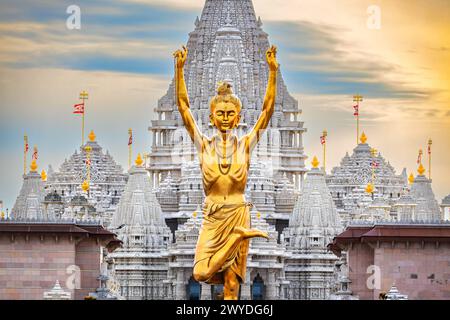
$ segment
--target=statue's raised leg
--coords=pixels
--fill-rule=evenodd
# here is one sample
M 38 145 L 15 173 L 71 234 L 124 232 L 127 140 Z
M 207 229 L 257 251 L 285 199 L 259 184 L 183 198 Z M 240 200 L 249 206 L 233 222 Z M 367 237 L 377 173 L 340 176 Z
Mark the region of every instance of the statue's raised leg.
M 244 240 L 255 237 L 263 237 L 267 239 L 269 238 L 267 233 L 254 229 L 248 229 L 239 226 L 234 228 L 233 233 L 230 234 L 229 239 L 226 244 L 209 259 L 205 259 L 197 262 L 198 263 L 194 266 L 193 275 L 196 281 L 205 282 L 211 278 L 220 269 L 231 254 L 240 244 Z

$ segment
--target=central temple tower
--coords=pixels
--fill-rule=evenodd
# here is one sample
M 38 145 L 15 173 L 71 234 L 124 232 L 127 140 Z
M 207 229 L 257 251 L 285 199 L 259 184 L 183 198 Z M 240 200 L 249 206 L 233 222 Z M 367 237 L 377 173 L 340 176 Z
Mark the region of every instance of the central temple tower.
M 257 19 L 251 0 L 207 0 L 200 18 L 195 20 L 195 29 L 189 35 L 187 46 L 189 53 L 185 68 L 185 75 L 192 112 L 202 132 L 213 134 L 209 121 L 209 101 L 215 94 L 218 82 L 227 81 L 233 85 L 233 90 L 242 102 L 242 118 L 237 135 L 245 134 L 254 125 L 261 110 L 268 78 L 268 69 L 265 59 L 265 53 L 269 46 L 268 34 L 263 31 L 261 19 Z M 274 223 L 282 221 L 279 227 L 286 226 L 293 208 L 293 196 L 286 200 L 282 195 L 282 190 L 286 191 L 286 181 L 291 186 L 287 189 L 299 190 L 306 170 L 304 164 L 306 157 L 304 153 L 302 135 L 306 130 L 299 118 L 301 112 L 297 101 L 289 94 L 280 73 L 278 80 L 277 97 L 274 114 L 269 127 L 255 150 L 252 161 L 253 172 L 261 172 L 261 179 L 251 174 L 247 185 L 249 200 L 270 216 L 268 220 Z M 169 225 L 174 230 L 187 214 L 188 210 L 194 211 L 203 200 L 201 185 L 194 180 L 187 184 L 182 182 L 188 173 L 183 172 L 183 168 L 192 168 L 191 163 L 195 168 L 197 161 L 194 147 L 184 128 L 175 102 L 174 85 L 173 80 L 167 92 L 159 101 L 155 109 L 158 119 L 153 121 L 149 129 L 152 135 L 152 145 L 147 168 Z M 173 185 L 172 190 L 166 190 L 168 185 Z M 264 184 L 257 183 L 258 180 L 264 180 Z M 258 197 L 259 191 L 265 197 Z M 180 208 L 180 199 L 184 207 Z

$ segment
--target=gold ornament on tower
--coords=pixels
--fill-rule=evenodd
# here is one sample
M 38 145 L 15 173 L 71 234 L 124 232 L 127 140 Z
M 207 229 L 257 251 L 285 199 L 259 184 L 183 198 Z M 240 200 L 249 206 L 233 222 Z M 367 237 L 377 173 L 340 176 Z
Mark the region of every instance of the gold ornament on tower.
M 318 160 L 317 156 L 314 156 L 312 161 L 311 163 L 313 167 L 314 168 L 318 168 L 319 164 L 320 164 Z
M 96 136 L 93 130 L 91 130 L 90 135 L 89 133 L 88 137 L 91 142 L 94 142 L 96 140 Z
M 140 153 L 139 153 L 135 161 L 135 163 L 137 167 L 141 167 L 144 161 L 143 160 Z
M 233 131 L 239 124 L 241 117 L 241 100 L 232 92 L 232 85 L 226 82 L 222 82 L 217 89 L 217 95 L 210 100 L 210 122 L 216 129 L 216 135 L 208 137 L 201 132 L 191 112 L 189 99 L 184 76 L 184 66 L 189 53 L 185 46 L 174 53 L 175 63 L 175 87 L 177 105 L 185 126 L 199 154 L 200 164 L 203 180 L 203 186 L 206 197 L 203 206 L 203 219 L 195 254 L 193 272 L 195 280 L 212 284 L 224 284 L 224 300 L 237 300 L 239 292 L 239 287 L 246 277 L 246 264 L 250 239 L 256 237 L 269 238 L 267 233 L 251 228 L 250 223 L 250 207 L 253 205 L 245 200 L 245 191 L 250 163 L 251 154 L 264 131 L 267 127 L 274 111 L 277 83 L 278 63 L 276 58 L 277 50 L 274 45 L 266 51 L 266 59 L 269 71 L 266 93 L 259 118 L 250 132 L 239 138 Z
M 361 144 L 365 144 L 367 141 L 367 137 L 365 133 L 366 132 L 362 132 L 362 134 L 360 138 L 360 140 Z
M 374 187 L 372 183 L 368 183 L 368 185 L 366 187 L 365 192 L 370 194 L 374 192 Z
M 37 172 L 38 166 L 35 159 L 33 159 L 30 166 L 30 171 L 33 172 Z
M 425 172 L 426 171 L 422 163 L 421 162 L 417 170 L 417 171 L 419 175 L 423 175 Z
M 41 174 L 41 178 L 43 182 L 47 181 L 47 174 L 45 170 L 42 170 Z
M 409 184 L 413 185 L 411 184 L 413 184 L 415 179 L 414 180 L 414 176 L 413 173 L 410 173 L 408 180 Z
M 89 183 L 86 179 L 82 184 L 81 186 L 83 191 L 86 192 L 89 190 L 90 186 L 89 187 Z

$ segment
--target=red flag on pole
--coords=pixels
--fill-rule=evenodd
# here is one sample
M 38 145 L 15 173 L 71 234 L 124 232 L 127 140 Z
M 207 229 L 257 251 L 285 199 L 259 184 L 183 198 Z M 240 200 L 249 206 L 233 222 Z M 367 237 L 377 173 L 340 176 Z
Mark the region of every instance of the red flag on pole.
M 321 136 L 320 138 L 321 140 L 321 144 L 324 145 L 326 143 L 325 136 Z
M 355 109 L 354 116 L 358 116 L 359 114 L 359 105 L 355 105 L 354 107 L 353 105 L 354 111 Z
M 73 113 L 76 114 L 84 114 L 84 103 L 80 103 L 82 104 L 76 104 L 74 105 L 74 109 Z
M 132 145 L 133 142 L 133 138 L 131 130 L 129 133 L 129 139 L 128 146 Z
M 430 156 L 431 152 L 431 147 L 432 146 L 428 145 L 428 153 Z
M 32 160 L 37 160 L 38 158 L 38 152 L 37 147 L 34 147 L 34 151 L 32 156 Z

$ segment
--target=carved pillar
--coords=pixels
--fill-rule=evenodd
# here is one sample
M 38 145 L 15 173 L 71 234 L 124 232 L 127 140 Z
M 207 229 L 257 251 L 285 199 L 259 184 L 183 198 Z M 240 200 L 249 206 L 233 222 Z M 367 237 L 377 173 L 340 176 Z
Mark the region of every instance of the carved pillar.
M 158 188 L 160 184 L 160 171 L 156 171 L 156 188 Z
M 251 281 L 250 279 L 251 269 L 247 269 L 246 275 L 245 282 L 241 284 L 241 292 L 240 299 L 243 300 L 251 300 Z
M 266 291 L 266 295 L 265 299 L 270 300 L 276 300 L 278 299 L 277 294 L 277 288 L 275 280 L 275 270 L 268 270 L 268 277 L 266 287 L 265 285 Z
M 186 284 L 184 280 L 184 274 L 183 269 L 179 269 L 178 268 L 176 277 L 175 294 L 175 299 L 178 300 L 185 300 L 186 298 Z
M 156 134 L 154 130 L 152 130 L 152 146 L 153 148 L 156 147 Z
M 303 147 L 303 137 L 302 132 L 299 132 L 299 147 Z

